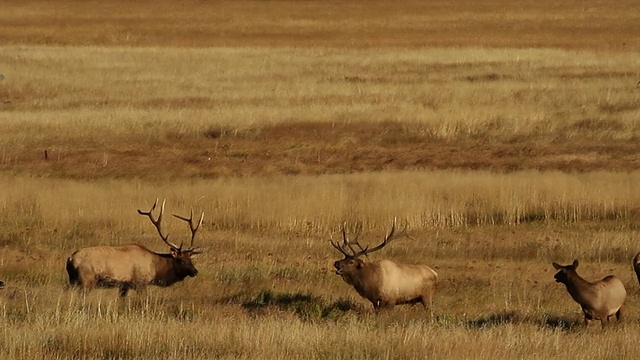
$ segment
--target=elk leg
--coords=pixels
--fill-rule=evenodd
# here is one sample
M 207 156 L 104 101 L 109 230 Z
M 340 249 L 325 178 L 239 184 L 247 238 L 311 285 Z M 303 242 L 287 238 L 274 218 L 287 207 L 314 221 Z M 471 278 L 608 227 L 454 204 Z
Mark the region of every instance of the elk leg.
M 127 294 L 130 288 L 128 285 L 123 284 L 123 285 L 120 286 L 119 293 L 120 297 L 125 297 Z
M 433 300 L 431 295 L 424 296 L 424 295 L 420 297 L 420 301 L 423 306 L 423 307 L 428 314 L 432 317 L 433 317 Z
M 618 322 L 622 321 L 623 311 L 623 307 L 625 306 L 621 306 L 617 312 L 615 313 L 616 319 Z
M 74 283 L 70 283 L 70 287 L 76 288 L 80 290 L 80 293 L 84 295 L 92 289 L 97 286 L 97 281 L 94 277 L 88 276 L 84 276 L 80 274 Z

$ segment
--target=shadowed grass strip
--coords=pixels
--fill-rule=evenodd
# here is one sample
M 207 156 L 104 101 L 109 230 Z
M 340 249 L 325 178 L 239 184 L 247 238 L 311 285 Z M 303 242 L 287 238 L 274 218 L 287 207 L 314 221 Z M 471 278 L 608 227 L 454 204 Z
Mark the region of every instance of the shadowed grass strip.
M 252 313 L 265 313 L 272 309 L 294 313 L 302 319 L 307 321 L 328 320 L 336 320 L 350 313 L 362 313 L 362 308 L 355 304 L 347 300 L 339 300 L 332 303 L 328 303 L 321 297 L 309 294 L 299 293 L 276 293 L 270 290 L 264 290 L 256 295 L 253 299 L 242 303 L 243 308 Z

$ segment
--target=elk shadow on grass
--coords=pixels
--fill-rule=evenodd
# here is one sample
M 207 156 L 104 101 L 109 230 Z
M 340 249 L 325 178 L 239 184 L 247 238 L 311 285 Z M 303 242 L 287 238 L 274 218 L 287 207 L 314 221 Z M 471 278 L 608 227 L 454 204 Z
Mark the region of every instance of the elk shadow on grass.
M 568 331 L 573 331 L 579 328 L 583 323 L 580 319 L 576 318 L 569 318 L 561 316 L 551 315 L 545 315 L 537 321 L 537 325 L 555 330 Z
M 502 325 L 509 324 L 518 324 L 522 323 L 527 319 L 524 315 L 516 311 L 505 311 L 492 314 L 476 319 L 469 320 L 465 323 L 467 327 L 477 329 L 481 329 L 489 327 Z
M 516 325 L 521 324 L 531 324 L 556 330 L 567 331 L 572 331 L 578 328 L 582 324 L 578 319 L 574 319 L 558 316 L 545 314 L 540 317 L 536 317 L 523 314 L 517 311 L 504 311 L 476 319 L 467 321 L 466 325 L 471 328 L 481 329 L 494 326 L 498 326 L 508 324 Z
M 263 314 L 271 310 L 276 310 L 293 313 L 304 320 L 336 320 L 350 313 L 361 313 L 364 309 L 350 301 L 341 299 L 330 303 L 328 303 L 320 297 L 304 293 L 276 293 L 270 290 L 266 290 L 259 293 L 251 299 L 242 303 L 242 307 L 253 314 Z

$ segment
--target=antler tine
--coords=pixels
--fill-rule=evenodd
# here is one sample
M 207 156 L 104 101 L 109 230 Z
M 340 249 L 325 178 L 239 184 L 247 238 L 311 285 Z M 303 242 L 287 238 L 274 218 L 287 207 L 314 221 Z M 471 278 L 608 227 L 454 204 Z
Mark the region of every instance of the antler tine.
M 144 211 L 139 209 L 137 210 L 140 215 L 147 216 L 155 227 L 159 235 L 164 242 L 173 249 L 177 250 L 181 249 L 175 245 L 168 240 L 170 234 L 164 235 L 162 231 L 162 221 L 165 205 L 165 199 L 163 199 L 157 219 L 153 219 L 153 212 L 157 206 L 158 202 L 157 198 L 149 211 Z
M 341 233 L 342 231 L 343 242 L 341 246 L 344 251 L 345 255 L 349 256 L 353 256 L 351 255 L 347 255 L 346 252 L 346 248 L 348 248 L 351 250 L 352 254 L 355 254 L 355 252 L 353 248 L 351 247 L 346 230 L 346 223 L 343 223 L 342 226 Z
M 392 228 L 385 238 L 385 241 L 389 241 L 403 236 L 409 236 L 405 234 L 408 227 L 408 222 L 405 222 L 405 225 L 403 229 L 397 234 L 395 234 L 397 222 L 397 218 L 394 217 Z
M 357 228 L 356 226 L 357 231 L 354 240 L 350 241 L 351 244 L 353 244 L 357 245 L 360 249 L 360 251 L 364 250 L 363 246 L 358 241 L 362 233 L 363 226 L 362 223 L 358 223 Z
M 341 227 L 341 231 L 343 239 L 342 244 L 330 240 L 332 246 L 339 251 L 344 255 L 348 257 L 357 257 L 364 254 L 365 256 L 369 251 L 366 250 L 369 247 L 363 247 L 358 241 L 359 238 L 362 232 L 362 225 L 358 226 L 354 239 L 350 241 L 347 231 L 347 225 L 345 221 Z M 354 245 L 358 247 L 361 251 L 357 251 L 354 249 Z M 350 254 L 347 250 L 351 250 Z
M 381 249 L 387 245 L 391 241 L 395 239 L 406 235 L 405 233 L 408 227 L 408 223 L 405 223 L 405 226 L 401 232 L 397 234 L 396 233 L 397 218 L 394 219 L 391 230 L 387 234 L 384 239 L 382 243 L 370 249 L 369 250 L 368 246 L 363 249 L 354 256 L 366 255 L 373 252 Z
M 344 223 L 343 222 L 341 229 L 343 239 L 342 244 L 333 241 L 332 236 L 329 240 L 332 246 L 346 257 L 351 257 L 354 255 L 347 253 L 347 248 L 350 248 L 353 253 L 356 253 L 350 247 L 346 231 L 346 227 Z
M 332 246 L 337 250 L 347 257 L 352 256 L 346 252 L 342 247 L 337 244 L 332 240 L 331 239 L 329 240 Z
M 362 232 L 362 226 L 360 225 L 357 229 L 356 236 L 355 234 L 355 239 L 351 240 L 349 240 L 346 234 L 346 223 L 347 222 L 343 223 L 343 231 L 344 245 L 345 243 L 356 257 L 357 251 L 353 248 L 352 244 L 357 245 L 360 250 L 361 251 L 365 249 L 359 244 L 358 240 Z
M 351 247 L 349 242 L 348 237 L 346 230 L 346 225 L 347 224 L 343 223 L 341 229 L 343 240 L 341 246 L 340 244 L 341 252 L 346 256 L 352 256 L 355 252 L 352 247 Z M 351 254 L 350 255 L 347 251 L 348 248 L 351 252 Z
M 193 253 L 200 253 L 195 251 L 194 250 L 194 240 L 196 236 L 196 234 L 203 221 L 204 217 L 204 212 L 202 212 L 199 220 L 197 224 L 198 225 L 194 225 L 193 218 L 193 209 L 191 209 L 190 213 L 190 217 L 188 218 L 175 214 L 172 215 L 177 218 L 187 222 L 191 231 L 191 239 L 189 251 Z M 181 248 L 182 246 L 182 241 L 181 243 Z

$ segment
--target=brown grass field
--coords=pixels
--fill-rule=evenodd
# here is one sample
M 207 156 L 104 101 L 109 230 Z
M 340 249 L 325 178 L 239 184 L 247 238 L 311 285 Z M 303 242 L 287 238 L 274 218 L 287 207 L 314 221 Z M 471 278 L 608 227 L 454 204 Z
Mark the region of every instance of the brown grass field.
M 438 1 L 29 1 L 7 0 L 0 15 L 0 276 L 0 359 L 448 359 L 636 359 L 640 317 L 640 293 L 630 261 L 640 248 L 640 10 L 635 1 Z M 158 252 L 168 251 L 147 219 L 134 210 L 147 209 L 156 198 L 167 198 L 167 212 L 205 211 L 205 221 L 196 243 L 206 252 L 195 259 L 200 274 L 168 288 L 151 288 L 119 300 L 116 290 L 96 290 L 85 294 L 68 289 L 64 261 L 76 249 L 89 245 L 141 243 Z M 332 271 L 332 262 L 342 257 L 327 242 L 340 237 L 340 224 L 363 227 L 362 243 L 380 242 L 394 218 L 408 222 L 413 239 L 400 239 L 369 258 L 430 265 L 440 278 L 433 317 L 418 306 L 403 306 L 377 313 Z M 582 325 L 580 308 L 553 278 L 552 261 L 566 264 L 580 258 L 579 274 L 592 281 L 614 273 L 624 281 L 628 294 L 624 322 L 606 327 Z M 189 230 L 183 223 L 168 217 L 166 225 L 174 240 L 186 239 Z

